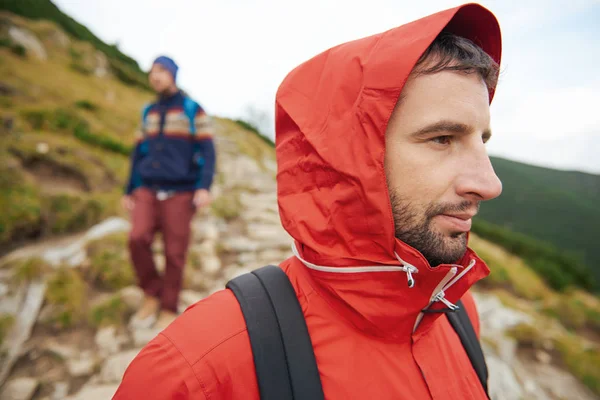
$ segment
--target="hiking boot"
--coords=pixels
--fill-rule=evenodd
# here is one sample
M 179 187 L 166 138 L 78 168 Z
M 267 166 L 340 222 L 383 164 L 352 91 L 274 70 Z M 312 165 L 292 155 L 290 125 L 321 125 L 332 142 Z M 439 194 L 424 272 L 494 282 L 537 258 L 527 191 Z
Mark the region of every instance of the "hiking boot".
M 129 324 L 132 329 L 149 329 L 155 323 L 157 318 L 156 315 L 160 307 L 160 302 L 157 298 L 150 296 L 146 295 L 143 302 L 141 306 L 138 310 L 132 317 Z
M 171 324 L 177 317 L 178 315 L 175 313 L 171 311 L 165 310 L 161 310 L 155 325 L 154 328 L 161 331 Z

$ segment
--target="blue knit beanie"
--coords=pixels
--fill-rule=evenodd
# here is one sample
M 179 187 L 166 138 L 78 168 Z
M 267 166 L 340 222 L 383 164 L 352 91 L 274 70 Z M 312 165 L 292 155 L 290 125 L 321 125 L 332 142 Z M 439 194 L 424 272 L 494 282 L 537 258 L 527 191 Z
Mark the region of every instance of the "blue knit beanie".
M 160 56 L 152 63 L 154 64 L 158 64 L 165 68 L 166 70 L 170 72 L 173 77 L 174 81 L 176 81 L 178 67 L 174 60 L 166 56 Z

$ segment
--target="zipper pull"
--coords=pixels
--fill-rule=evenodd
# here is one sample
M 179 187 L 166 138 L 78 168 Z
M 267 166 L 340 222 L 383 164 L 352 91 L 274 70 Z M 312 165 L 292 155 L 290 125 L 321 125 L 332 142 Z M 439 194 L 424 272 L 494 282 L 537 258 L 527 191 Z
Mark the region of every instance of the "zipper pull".
M 410 267 L 407 267 L 406 270 L 407 279 L 409 288 L 413 288 L 415 284 Z

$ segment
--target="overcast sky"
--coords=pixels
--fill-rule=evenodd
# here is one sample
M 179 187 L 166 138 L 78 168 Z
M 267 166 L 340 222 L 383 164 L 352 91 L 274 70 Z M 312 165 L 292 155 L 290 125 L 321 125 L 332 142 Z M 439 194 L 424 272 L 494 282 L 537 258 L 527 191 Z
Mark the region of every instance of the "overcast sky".
M 118 43 L 121 50 L 136 59 L 146 71 L 153 60 L 159 54 L 171 55 L 180 65 L 179 83 L 211 113 L 227 117 L 245 116 L 249 106 L 267 113 L 272 120 L 276 89 L 286 74 L 298 64 L 326 49 L 340 43 L 377 33 L 463 2 L 450 0 L 413 1 L 399 0 L 309 0 L 297 1 L 275 0 L 84 0 L 52 0 L 62 9 L 108 43 Z M 544 166 L 600 173 L 600 12 L 600 0 L 526 0 L 518 1 L 491 0 L 479 2 L 495 13 L 500 22 L 503 35 L 502 77 L 492 107 L 492 128 L 495 134 L 488 146 L 491 154 Z

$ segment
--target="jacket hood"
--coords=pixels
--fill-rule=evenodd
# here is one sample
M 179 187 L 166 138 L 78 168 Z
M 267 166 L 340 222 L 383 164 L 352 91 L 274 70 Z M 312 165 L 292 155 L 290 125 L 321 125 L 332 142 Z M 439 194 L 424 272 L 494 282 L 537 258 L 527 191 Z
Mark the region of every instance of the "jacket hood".
M 430 285 L 432 290 L 445 274 L 444 268 L 431 268 L 419 252 L 395 238 L 394 224 L 384 169 L 384 152 L 386 127 L 404 84 L 417 61 L 439 33 L 444 30 L 470 39 L 500 64 L 501 42 L 499 25 L 491 12 L 479 5 L 469 4 L 437 13 L 379 34 L 339 45 L 320 54 L 302 64 L 289 73 L 280 86 L 276 98 L 276 137 L 278 200 L 282 225 L 295 240 L 300 255 L 310 263 L 338 267 L 373 265 L 399 265 L 397 256 L 420 269 L 436 270 L 442 276 Z M 486 266 L 479 262 L 474 272 L 465 277 L 462 292 L 454 294 L 457 300 L 475 281 L 490 273 Z M 474 256 L 469 250 L 461 264 L 465 267 Z

